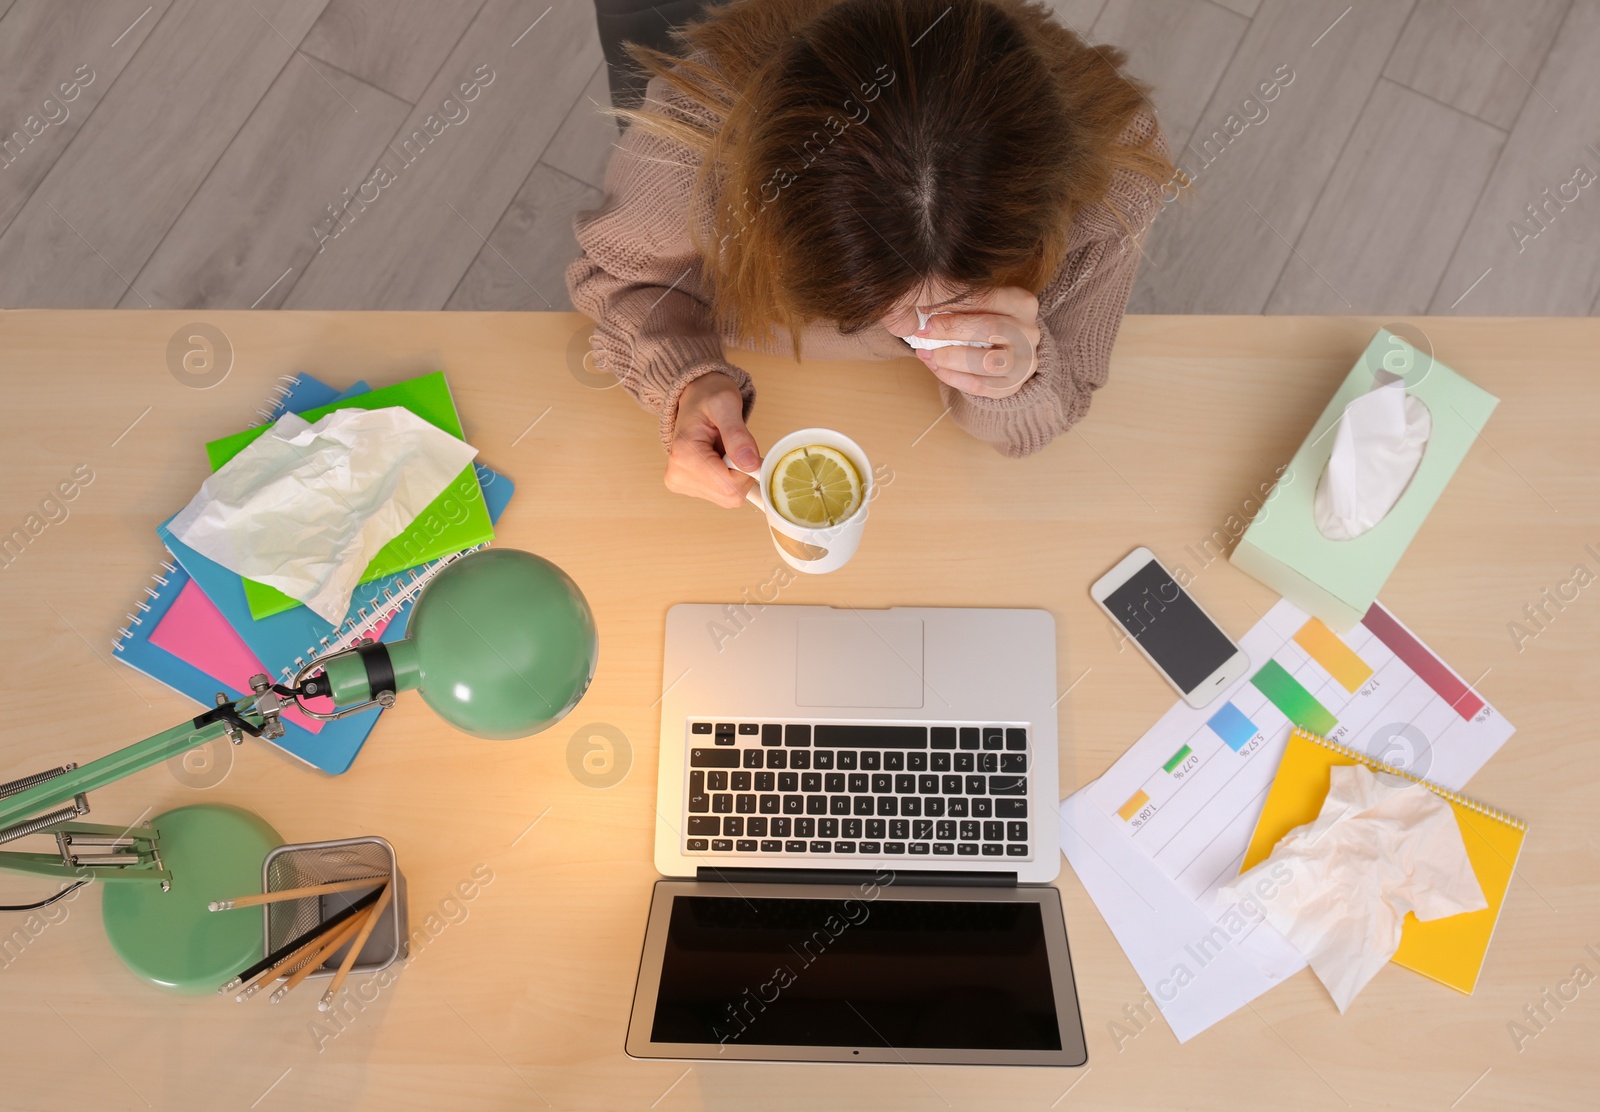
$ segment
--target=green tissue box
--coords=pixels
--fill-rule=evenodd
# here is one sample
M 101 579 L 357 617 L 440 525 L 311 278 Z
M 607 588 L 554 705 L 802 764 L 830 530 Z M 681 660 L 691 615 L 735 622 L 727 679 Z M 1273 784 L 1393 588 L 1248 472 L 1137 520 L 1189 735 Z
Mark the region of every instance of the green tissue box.
M 1233 551 L 1231 562 L 1335 630 L 1347 630 L 1364 616 L 1493 411 L 1499 400 L 1385 329 L 1379 331 L 1329 403 Z M 1350 402 L 1372 389 L 1379 369 L 1404 376 L 1406 392 L 1422 401 L 1431 412 L 1432 431 L 1415 474 L 1391 510 L 1366 533 L 1348 540 L 1330 540 L 1319 531 L 1313 516 L 1314 495 L 1335 443 L 1334 427 Z

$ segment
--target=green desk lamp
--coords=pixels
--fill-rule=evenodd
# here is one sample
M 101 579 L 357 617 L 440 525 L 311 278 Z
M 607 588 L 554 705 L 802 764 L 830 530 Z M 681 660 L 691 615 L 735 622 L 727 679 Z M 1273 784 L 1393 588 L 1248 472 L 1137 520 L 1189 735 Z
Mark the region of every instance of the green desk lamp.
M 466 734 L 493 739 L 522 738 L 544 730 L 565 716 L 585 694 L 594 672 L 598 644 L 593 616 L 578 586 L 556 566 L 533 554 L 511 549 L 486 549 L 461 558 L 434 576 L 413 606 L 406 638 L 390 644 L 369 642 L 307 665 L 290 684 L 273 684 L 265 674 L 252 677 L 252 693 L 234 702 L 219 694 L 216 709 L 81 767 L 70 764 L 0 786 L 0 844 L 45 831 L 56 836 L 57 854 L 0 851 L 0 868 L 76 881 L 106 880 L 103 919 L 114 950 L 139 976 L 186 993 L 212 990 L 261 955 L 260 918 L 207 912 L 208 902 L 258 887 L 262 861 L 283 839 L 253 813 L 217 804 L 177 808 L 139 825 L 122 828 L 76 821 L 89 812 L 87 793 L 225 735 L 240 744 L 244 736 L 282 737 L 281 712 L 292 705 L 310 717 L 330 719 L 394 703 L 399 692 L 414 689 L 442 718 Z M 333 711 L 314 711 L 300 701 L 332 695 Z

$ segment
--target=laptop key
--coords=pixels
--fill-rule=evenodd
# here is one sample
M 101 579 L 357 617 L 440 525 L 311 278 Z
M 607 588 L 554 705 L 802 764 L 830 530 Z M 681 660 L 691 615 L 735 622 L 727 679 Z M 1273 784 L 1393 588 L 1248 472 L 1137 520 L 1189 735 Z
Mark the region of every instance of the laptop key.
M 979 730 L 975 727 L 961 727 L 959 732 L 960 750 L 975 750 L 979 748 Z
M 778 724 L 764 724 L 761 728 L 762 747 L 782 746 L 783 738 L 783 727 Z
M 899 840 L 910 838 L 910 824 L 908 820 L 900 819 L 894 819 L 889 822 L 888 838 Z
M 831 817 L 819 819 L 817 823 L 817 837 L 831 839 L 839 836 L 838 826 L 839 820 Z
M 945 814 L 945 800 L 938 796 L 929 796 L 922 799 L 924 814 L 930 817 L 939 817 Z
M 764 853 L 778 853 L 782 851 L 783 847 L 783 842 L 773 839 L 771 840 L 764 840 L 760 842 L 760 851 Z
M 859 754 L 859 758 L 860 768 L 867 771 L 876 771 L 880 769 L 881 765 L 881 754 L 874 751 L 864 751 Z
M 992 820 L 983 822 L 983 836 L 985 841 L 1005 841 L 1004 823 L 998 820 Z
M 946 801 L 947 812 L 951 817 L 958 818 L 962 818 L 967 816 L 969 812 L 968 801 L 964 798 L 951 798 Z
M 995 843 L 983 843 L 981 848 L 983 856 L 999 856 L 1003 854 L 1003 849 L 1002 845 Z
M 734 838 L 744 836 L 743 818 L 738 816 L 729 816 L 723 820 L 723 829 L 721 833 L 725 836 Z
M 972 820 L 966 820 L 959 823 L 960 836 L 962 840 L 975 842 L 980 840 L 980 822 Z
M 686 849 L 690 852 L 702 852 L 707 850 L 709 844 L 707 839 L 703 838 L 687 838 Z
M 739 756 L 737 751 L 696 748 L 692 748 L 690 754 L 690 767 L 713 768 L 733 768 L 739 766 Z
M 712 791 L 728 791 L 729 775 L 726 771 L 719 770 L 710 772 L 707 777 L 707 788 Z
M 883 852 L 883 847 L 879 842 L 873 841 L 862 841 L 858 843 L 858 850 L 860 854 L 867 855 L 877 855 Z
M 928 855 L 930 851 L 930 844 L 927 842 L 911 842 L 908 847 L 909 853 L 913 855 Z
M 760 731 L 760 725 L 753 723 L 739 723 L 737 729 L 738 734 L 743 735 L 757 735 Z
M 915 839 L 931 839 L 933 836 L 933 822 L 930 820 L 920 819 L 913 821 L 912 825 L 913 831 L 911 836 Z
M 834 753 L 831 751 L 816 751 L 811 754 L 812 762 L 812 767 L 819 770 L 828 770 L 834 768 Z
M 712 800 L 713 804 L 712 811 L 717 814 L 727 814 L 732 812 L 733 808 L 733 799 L 732 794 L 720 793 L 718 794 L 713 794 Z
M 868 819 L 865 823 L 865 836 L 870 839 L 880 840 L 886 837 L 886 822 L 881 819 Z
M 774 838 L 787 838 L 791 835 L 792 823 L 791 819 L 784 817 L 771 819 L 771 833 Z
M 736 798 L 736 812 L 740 814 L 755 814 L 757 810 L 757 797 L 753 794 L 739 794 Z
M 806 795 L 806 815 L 828 815 L 828 796 L 820 795 Z
M 933 845 L 933 854 L 943 856 L 954 855 L 955 848 L 953 843 L 947 842 L 935 842 Z
M 782 772 L 777 775 L 777 789 L 781 792 L 799 792 L 799 774 L 792 772 Z
M 806 750 L 799 750 L 790 754 L 790 768 L 797 770 L 803 770 L 808 769 L 812 766 L 810 760 L 811 756 L 810 752 Z
M 733 842 L 729 839 L 716 838 L 711 840 L 711 849 L 715 852 L 731 852 L 733 849 Z
M 782 770 L 788 767 L 787 754 L 784 750 L 778 749 L 767 752 L 766 761 L 766 767 L 769 769 Z
M 814 738 L 816 745 L 834 748 L 927 749 L 928 728 L 924 726 L 883 725 L 877 724 L 820 724 L 815 727 Z
M 829 813 L 833 815 L 851 815 L 852 802 L 850 797 L 846 795 L 829 796 Z
M 1005 846 L 1007 855 L 1020 857 L 1028 855 L 1028 849 L 1027 845 L 1019 843 L 1009 843 Z
M 705 780 L 705 772 L 696 770 L 690 772 L 689 793 L 689 812 L 708 812 L 710 807 L 709 798 L 706 793 Z
M 794 820 L 795 826 L 795 837 L 803 839 L 808 839 L 814 837 L 816 820 L 812 818 L 799 818 Z
M 900 812 L 902 816 L 918 817 L 921 813 L 921 801 L 920 797 L 911 796 L 900 799 Z
M 965 793 L 970 796 L 980 796 L 987 793 L 987 783 L 986 778 L 980 775 L 970 775 L 965 778 Z
M 1025 776 L 1013 775 L 998 775 L 989 777 L 989 790 L 990 794 L 999 796 L 1004 795 L 1018 796 L 1027 794 L 1027 781 Z
M 1025 729 L 1019 728 L 1006 728 L 1005 733 L 1005 746 L 1007 750 L 1016 751 L 1027 750 L 1027 733 Z
M 992 817 L 992 810 L 993 800 L 981 797 L 970 800 L 972 816 L 980 819 Z
M 995 816 L 1002 818 L 1027 818 L 1027 799 L 996 799 L 995 804 Z
M 869 791 L 870 778 L 868 774 L 862 773 L 850 773 L 848 777 L 848 790 L 854 794 L 863 794 Z
M 917 776 L 917 789 L 923 796 L 934 796 L 940 793 L 940 778 L 936 775 L 929 773 Z
M 719 746 L 733 746 L 736 740 L 735 735 L 730 733 L 726 734 L 719 733 L 714 736 L 714 743 Z
M 853 802 L 852 813 L 858 816 L 870 816 L 874 814 L 874 798 L 867 795 L 858 795 L 852 797 Z
M 1002 728 L 996 727 L 985 727 L 982 731 L 982 746 L 984 750 L 998 750 L 1004 747 L 1004 733 Z
M 979 845 L 974 842 L 962 842 L 957 844 L 957 851 L 958 855 L 967 856 L 974 856 L 979 854 Z
M 768 820 L 760 816 L 751 816 L 745 820 L 746 834 L 751 837 L 758 838 L 766 837 L 768 833 Z
M 947 753 L 931 753 L 930 766 L 931 770 L 935 772 L 948 772 L 951 768 L 951 754 Z
M 811 728 L 809 724 L 789 724 L 784 727 L 784 744 L 789 747 L 802 746 L 809 746 L 811 742 Z
M 916 775 L 905 773 L 901 773 L 894 776 L 894 789 L 897 794 L 914 794 L 917 790 Z
M 961 773 L 968 773 L 974 771 L 974 754 L 968 753 L 958 753 L 954 755 L 954 767 L 956 772 Z
M 963 782 L 960 776 L 951 774 L 941 777 L 943 793 L 948 796 L 959 795 L 963 789 Z
M 809 845 L 810 852 L 815 853 L 827 853 L 831 851 L 832 846 L 830 842 L 819 840 L 812 840 Z
M 801 775 L 801 791 L 808 793 L 822 792 L 822 778 L 820 773 L 808 772 Z
M 1005 753 L 1000 755 L 999 764 L 999 771 L 1006 773 L 1025 773 L 1027 769 L 1027 757 L 1025 753 Z
M 918 772 L 926 771 L 928 764 L 928 754 L 919 752 L 908 753 L 906 759 L 906 767 L 909 771 Z
M 891 793 L 894 789 L 894 778 L 891 774 L 883 773 L 871 775 L 871 788 L 874 793 Z
M 858 754 L 853 751 L 839 751 L 834 754 L 837 768 L 843 770 L 855 770 L 858 766 Z
M 995 773 L 999 771 L 999 762 L 1000 754 L 988 752 L 977 754 L 977 771 L 984 773 Z
M 764 767 L 763 750 L 756 748 L 743 749 L 742 766 L 747 769 L 758 769 Z
M 957 732 L 954 727 L 933 727 L 930 731 L 931 747 L 936 750 L 950 750 L 955 748 Z
M 901 771 L 904 767 L 904 754 L 897 751 L 891 751 L 883 754 L 883 766 L 886 771 Z
M 691 728 L 692 735 L 712 734 L 712 722 L 693 722 Z
M 846 775 L 842 773 L 829 773 L 824 776 L 824 790 L 830 793 L 841 793 L 846 791 Z
M 896 798 L 892 796 L 877 796 L 876 801 L 876 813 L 880 816 L 896 816 L 899 812 L 899 804 Z
M 906 846 L 904 842 L 896 841 L 887 841 L 883 843 L 882 849 L 883 855 L 903 855 L 906 851 Z
M 805 805 L 805 797 L 798 795 L 783 795 L 782 810 L 785 815 L 798 815 L 804 813 Z
M 857 848 L 855 843 L 850 841 L 836 841 L 834 844 L 834 852 L 845 854 L 853 854 L 857 852 Z
M 758 841 L 751 839 L 741 839 L 736 842 L 736 849 L 740 852 L 756 852 L 758 848 Z
M 935 823 L 935 837 L 941 840 L 952 841 L 957 837 L 957 823 L 953 820 L 941 820 Z
M 1017 842 L 1026 841 L 1028 837 L 1028 824 L 1024 821 L 1010 821 L 1005 824 L 1007 840 Z
M 722 820 L 718 816 L 704 815 L 692 815 L 688 817 L 686 833 L 691 836 L 696 835 L 711 836 L 720 835 Z
M 805 841 L 799 840 L 786 840 L 784 844 L 785 852 L 798 853 L 806 852 L 807 847 Z
M 747 771 L 736 771 L 729 774 L 729 789 L 735 792 L 750 791 L 752 783 L 752 774 Z
M 780 813 L 781 807 L 780 797 L 775 794 L 764 794 L 759 797 L 758 812 L 765 815 L 774 815 Z
M 841 821 L 841 834 L 844 839 L 858 839 L 862 836 L 863 821 L 858 818 L 848 818 Z
M 757 772 L 754 777 L 754 790 L 761 792 L 770 792 L 775 791 L 775 774 L 771 772 Z

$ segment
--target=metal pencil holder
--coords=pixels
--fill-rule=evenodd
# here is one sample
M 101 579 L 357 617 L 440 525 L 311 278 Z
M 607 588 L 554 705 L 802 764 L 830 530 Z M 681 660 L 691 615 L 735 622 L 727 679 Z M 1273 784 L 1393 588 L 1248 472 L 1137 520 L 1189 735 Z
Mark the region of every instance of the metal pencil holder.
M 390 877 L 395 891 L 351 968 L 351 974 L 376 974 L 407 954 L 409 936 L 405 881 L 398 869 L 393 847 L 380 836 L 284 845 L 267 854 L 262 867 L 263 890 L 267 893 L 373 876 L 373 887 L 265 904 L 264 953 L 269 954 L 367 894 Z M 309 977 L 332 977 L 344 959 L 347 947 L 340 947 Z

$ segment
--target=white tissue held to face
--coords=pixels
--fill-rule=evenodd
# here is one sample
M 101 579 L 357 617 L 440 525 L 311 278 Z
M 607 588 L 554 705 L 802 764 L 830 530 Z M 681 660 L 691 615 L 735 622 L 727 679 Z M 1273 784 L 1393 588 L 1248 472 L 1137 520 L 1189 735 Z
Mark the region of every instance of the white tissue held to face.
M 1354 765 L 1330 769 L 1330 789 L 1317 819 L 1286 834 L 1269 857 L 1218 890 L 1223 905 L 1251 904 L 1303 954 L 1342 1012 L 1394 954 L 1400 943 L 1402 922 L 1408 910 L 1424 921 L 1485 909 L 1487 904 L 1470 862 L 1453 809 L 1433 791 L 1411 781 Z
M 964 346 L 982 348 L 989 348 L 994 345 L 984 342 L 927 338 L 914 335 L 901 337 L 914 349 L 933 349 L 954 346 Z M 925 326 L 933 314 L 927 313 L 917 307 L 918 328 Z
M 288 413 L 208 479 L 169 528 L 180 541 L 232 571 L 280 590 L 335 625 L 344 619 L 353 592 L 374 556 L 435 500 L 476 456 L 478 450 L 400 406 L 373 410 L 344 409 L 329 413 L 313 424 Z
M 1316 489 L 1313 510 L 1318 530 L 1330 540 L 1350 540 L 1367 532 L 1388 514 L 1409 484 L 1420 463 L 1431 432 L 1431 415 L 1425 403 L 1406 392 L 1404 380 L 1383 372 L 1376 387 L 1349 403 L 1339 420 L 1330 457 Z

